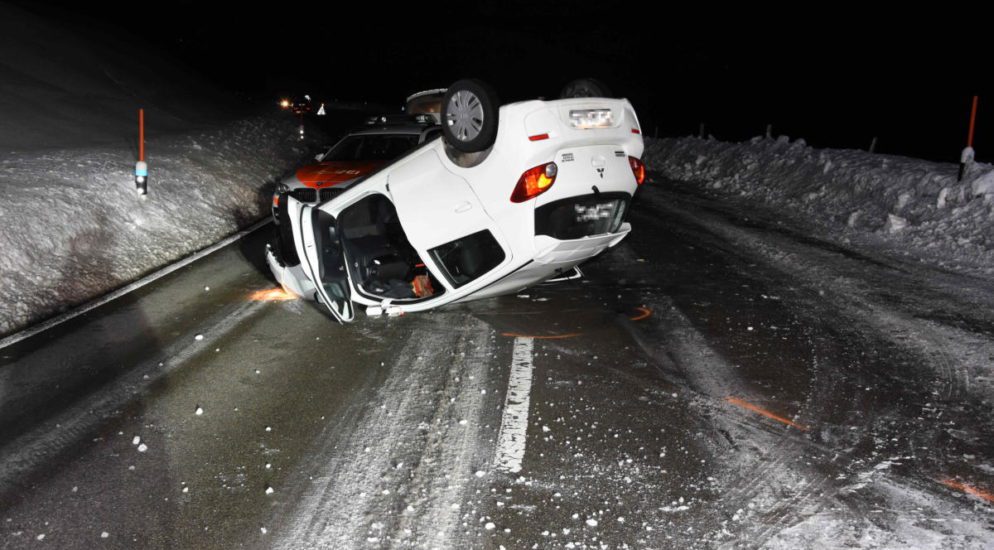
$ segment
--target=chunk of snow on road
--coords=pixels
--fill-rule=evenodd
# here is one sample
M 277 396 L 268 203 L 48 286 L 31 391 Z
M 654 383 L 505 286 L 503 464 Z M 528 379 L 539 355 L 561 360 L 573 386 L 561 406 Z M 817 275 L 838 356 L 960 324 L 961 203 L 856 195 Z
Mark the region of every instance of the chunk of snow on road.
M 274 493 L 275 492 L 273 487 L 267 485 L 265 489 L 265 494 L 270 495 Z
M 204 338 L 203 334 L 199 334 L 199 333 L 194 336 L 195 340 L 200 341 L 204 339 Z
M 135 435 L 132 440 L 132 445 L 138 445 L 140 442 L 141 444 L 141 438 L 139 435 Z
M 487 522 L 484 527 L 485 527 L 486 530 L 491 530 L 495 529 L 495 524 L 492 522 Z
M 144 443 L 140 443 L 137 448 L 138 452 L 142 453 L 146 452 L 148 448 L 146 444 Z
M 195 415 L 203 415 L 204 411 L 202 407 L 198 405 L 195 410 Z
M 105 539 L 109 537 L 109 533 L 107 531 L 103 531 L 100 535 L 101 538 Z
M 588 518 L 585 522 L 588 526 L 592 527 L 596 527 L 598 525 L 598 521 L 597 520 L 592 518 Z

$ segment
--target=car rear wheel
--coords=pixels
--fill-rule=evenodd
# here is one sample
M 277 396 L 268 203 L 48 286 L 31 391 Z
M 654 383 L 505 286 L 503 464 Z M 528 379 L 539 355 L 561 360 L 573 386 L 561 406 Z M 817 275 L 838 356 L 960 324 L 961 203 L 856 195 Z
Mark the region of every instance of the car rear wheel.
M 495 92 L 486 84 L 479 80 L 467 79 L 458 81 L 448 88 L 442 103 L 442 131 L 448 145 L 461 152 L 468 153 L 480 152 L 492 146 L 497 135 L 499 106 Z
M 581 78 L 570 82 L 564 86 L 560 94 L 560 99 L 595 97 L 600 97 L 607 98 L 612 97 L 610 89 L 603 83 L 598 80 L 591 78 Z

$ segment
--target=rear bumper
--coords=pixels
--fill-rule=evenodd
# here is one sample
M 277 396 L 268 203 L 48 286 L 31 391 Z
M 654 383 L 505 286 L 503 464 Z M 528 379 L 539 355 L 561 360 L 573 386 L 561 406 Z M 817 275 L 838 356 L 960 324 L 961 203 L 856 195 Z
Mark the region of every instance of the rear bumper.
M 630 233 L 632 227 L 627 223 L 622 223 L 616 232 L 568 240 L 560 240 L 544 235 L 537 235 L 534 242 L 536 253 L 534 259 L 536 263 L 548 265 L 570 264 L 575 265 L 595 256 L 616 245 Z

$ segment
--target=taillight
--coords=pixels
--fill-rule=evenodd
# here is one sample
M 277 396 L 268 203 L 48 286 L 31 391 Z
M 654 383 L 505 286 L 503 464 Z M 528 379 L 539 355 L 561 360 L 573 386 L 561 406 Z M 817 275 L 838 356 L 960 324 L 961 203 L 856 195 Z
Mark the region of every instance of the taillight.
M 646 171 L 644 163 L 638 158 L 629 156 L 629 162 L 634 175 L 638 185 L 643 184 L 646 178 Z
M 524 172 L 518 181 L 516 186 L 511 196 L 511 201 L 515 203 L 523 202 L 539 195 L 549 189 L 555 181 L 558 170 L 557 164 L 553 162 L 534 167 Z
M 273 206 L 275 207 L 279 207 L 280 197 L 281 196 L 277 193 L 273 195 Z

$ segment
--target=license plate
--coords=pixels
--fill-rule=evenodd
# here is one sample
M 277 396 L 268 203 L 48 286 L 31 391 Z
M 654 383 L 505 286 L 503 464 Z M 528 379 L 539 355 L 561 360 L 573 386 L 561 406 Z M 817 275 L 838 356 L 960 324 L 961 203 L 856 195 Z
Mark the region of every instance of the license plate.
M 595 109 L 587 109 L 569 110 L 569 116 L 571 125 L 575 128 L 581 129 L 600 128 L 608 128 L 614 126 L 613 117 L 611 109 L 603 108 L 597 108 Z
M 617 201 L 611 201 L 609 202 L 601 203 L 590 205 L 574 204 L 574 221 L 577 223 L 586 223 L 599 220 L 613 218 L 617 205 Z

